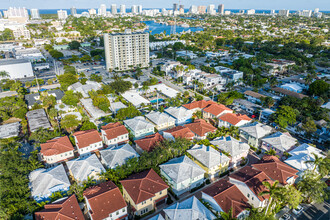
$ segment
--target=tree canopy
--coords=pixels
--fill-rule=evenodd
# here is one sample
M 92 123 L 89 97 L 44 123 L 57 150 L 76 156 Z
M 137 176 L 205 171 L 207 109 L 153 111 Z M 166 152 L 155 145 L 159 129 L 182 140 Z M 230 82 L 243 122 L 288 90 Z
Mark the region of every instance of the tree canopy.
M 292 107 L 288 106 L 279 106 L 279 107 L 275 113 L 274 115 L 275 117 L 275 123 L 279 125 L 282 128 L 286 128 L 289 124 L 291 125 L 296 122 L 296 112 Z
M 71 41 L 68 45 L 71 51 L 72 50 L 78 50 L 80 47 L 81 46 L 79 42 L 77 41 Z

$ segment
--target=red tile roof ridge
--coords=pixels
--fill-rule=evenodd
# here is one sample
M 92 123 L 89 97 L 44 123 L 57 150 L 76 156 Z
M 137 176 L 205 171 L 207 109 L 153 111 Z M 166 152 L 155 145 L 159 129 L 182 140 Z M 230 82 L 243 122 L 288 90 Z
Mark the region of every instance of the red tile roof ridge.
M 62 136 L 64 137 L 60 137 L 49 140 L 45 143 L 40 144 L 41 149 L 40 152 L 40 153 L 45 155 L 46 156 L 50 156 L 56 154 L 60 154 L 66 152 L 75 150 L 68 136 Z M 61 147 L 62 150 L 58 149 L 54 149 L 55 146 L 60 147 Z

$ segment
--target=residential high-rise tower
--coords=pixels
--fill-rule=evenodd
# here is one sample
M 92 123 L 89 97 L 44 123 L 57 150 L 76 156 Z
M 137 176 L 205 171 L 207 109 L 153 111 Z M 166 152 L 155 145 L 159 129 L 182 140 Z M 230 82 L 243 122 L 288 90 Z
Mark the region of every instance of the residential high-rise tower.
M 135 67 L 149 67 L 149 33 L 133 33 L 129 30 L 124 32 L 126 33 L 106 34 L 104 36 L 104 43 L 106 59 L 106 64 L 107 70 L 111 69 L 112 70 L 122 71 L 131 69 Z

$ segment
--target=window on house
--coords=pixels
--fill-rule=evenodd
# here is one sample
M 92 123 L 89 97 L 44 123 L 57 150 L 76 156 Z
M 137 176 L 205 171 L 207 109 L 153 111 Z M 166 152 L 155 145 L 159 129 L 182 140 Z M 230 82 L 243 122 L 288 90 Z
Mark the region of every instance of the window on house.
M 250 196 L 250 194 L 247 194 L 248 199 Z
M 119 215 L 119 211 L 118 212 L 117 210 L 116 215 Z

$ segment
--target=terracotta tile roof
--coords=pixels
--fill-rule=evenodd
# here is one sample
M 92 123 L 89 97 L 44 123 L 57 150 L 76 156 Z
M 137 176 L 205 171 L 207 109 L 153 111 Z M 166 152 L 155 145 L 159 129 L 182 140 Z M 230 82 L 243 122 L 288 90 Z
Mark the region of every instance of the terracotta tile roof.
M 225 121 L 231 124 L 231 125 L 235 125 L 239 123 L 240 121 L 245 120 L 249 121 L 253 120 L 246 115 L 232 113 L 228 113 L 226 114 L 225 114 L 219 117 L 220 120 Z
M 158 143 L 163 141 L 164 139 L 158 132 L 156 133 L 145 137 L 145 138 L 137 140 L 135 140 L 135 142 L 139 147 L 145 151 L 150 152 L 153 150 Z
M 122 125 L 120 122 L 116 122 L 114 123 L 109 123 L 106 125 L 100 127 L 102 128 L 100 129 L 105 130 L 113 128 L 118 127 Z
M 84 217 L 77 200 L 75 195 L 74 194 L 69 197 L 69 198 L 58 201 L 51 204 L 45 204 L 44 209 L 35 213 L 35 219 L 38 220 L 63 220 L 77 220 L 84 219 Z
M 129 176 L 127 179 L 120 181 L 123 187 L 131 197 L 135 204 L 138 204 L 142 202 L 155 196 L 155 194 L 168 188 L 170 188 L 168 186 L 156 172 L 152 169 L 146 171 Z
M 215 116 L 216 117 L 226 110 L 233 112 L 232 111 L 231 109 L 226 107 L 225 105 L 219 104 L 213 104 L 203 109 L 204 112 L 207 112 Z
M 240 213 L 246 209 L 252 207 L 248 204 L 248 200 L 238 188 L 237 186 L 224 179 L 221 179 L 210 186 L 203 190 L 203 194 L 204 193 L 210 196 L 214 199 L 224 212 L 228 213 L 232 208 L 232 217 L 237 217 Z
M 201 100 L 199 101 L 195 101 L 191 103 L 183 105 L 184 108 L 185 106 L 185 108 L 190 110 L 198 108 L 202 109 L 212 104 L 216 104 L 216 102 L 212 101 Z
M 193 122 L 194 123 L 186 124 L 185 127 L 187 127 L 194 133 L 201 137 L 204 137 L 207 133 L 211 132 L 215 132 L 217 129 L 212 125 L 208 123 L 204 120 L 202 119 L 198 119 Z
M 262 171 L 268 176 L 274 180 L 278 180 L 281 184 L 286 185 L 288 181 L 286 181 L 289 177 L 293 177 L 297 178 L 298 176 L 296 175 L 298 171 L 281 161 L 280 160 L 280 159 L 275 156 L 264 156 L 260 161 L 252 165 L 254 167 L 257 169 Z
M 87 199 L 89 204 L 91 208 L 91 215 L 94 220 L 101 220 L 109 217 L 109 214 L 127 207 L 127 205 L 118 187 L 111 181 L 107 181 L 91 187 L 85 190 L 83 194 L 86 199 Z
M 250 96 L 254 97 L 255 98 L 260 99 L 261 97 L 265 98 L 266 96 L 256 92 L 249 90 L 247 91 L 245 91 L 244 94 Z
M 71 142 L 68 137 L 69 136 L 65 136 L 63 137 L 57 138 L 50 140 L 49 139 L 46 143 L 40 144 L 41 149 L 40 152 L 40 153 L 45 156 L 49 156 L 61 154 L 69 151 L 73 151 L 74 149 L 74 148 Z
M 165 131 L 163 132 L 169 133 L 175 138 L 180 138 L 178 137 L 189 139 L 193 139 L 195 135 L 194 134 L 189 128 L 182 126 L 179 126 L 175 127 Z
M 78 143 L 77 144 L 78 147 L 81 148 L 87 147 L 91 144 L 98 143 L 96 142 L 101 142 L 102 140 L 97 130 L 93 129 L 92 130 L 82 131 L 80 131 L 76 132 L 72 135 L 76 137 Z
M 247 166 L 243 168 L 230 175 L 230 178 L 232 178 L 242 182 L 246 184 L 254 194 L 258 197 L 260 201 L 262 201 L 269 198 L 269 195 L 261 196 L 258 194 L 268 189 L 262 184 L 262 182 L 267 181 L 273 184 L 273 182 L 264 172 L 254 169 L 250 166 Z
M 118 122 L 114 123 L 110 123 L 106 125 L 101 127 L 102 129 L 105 133 L 108 140 L 110 140 L 122 135 L 127 134 L 129 133 L 125 126 Z

